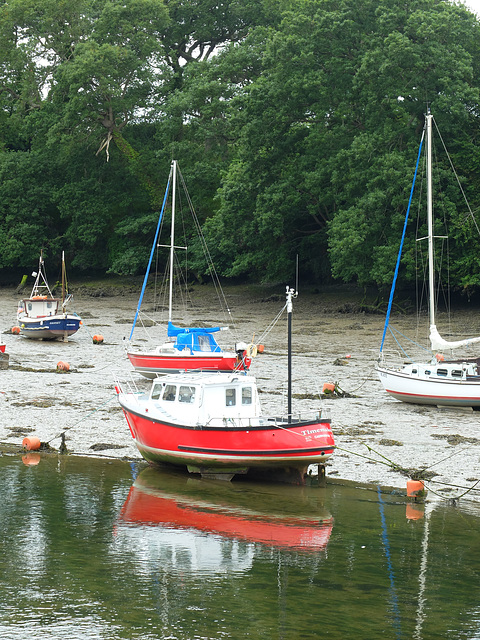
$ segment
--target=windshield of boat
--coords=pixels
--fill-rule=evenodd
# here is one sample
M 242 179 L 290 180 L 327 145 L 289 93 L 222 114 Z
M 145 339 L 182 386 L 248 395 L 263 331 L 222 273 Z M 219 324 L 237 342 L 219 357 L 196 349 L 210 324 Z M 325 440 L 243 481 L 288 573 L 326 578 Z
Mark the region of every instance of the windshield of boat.
M 195 399 L 195 386 L 180 386 L 178 400 L 182 403 L 194 403 Z
M 237 389 L 233 387 L 228 387 L 225 391 L 225 403 L 227 407 L 236 405 L 236 401 Z M 241 392 L 241 405 L 248 405 L 252 404 L 252 387 L 242 387 Z
M 195 401 L 196 387 L 188 385 L 180 385 L 178 388 L 177 385 L 157 383 L 153 385 L 151 396 L 152 401 L 161 399 L 165 401 L 174 402 L 177 398 L 179 403 L 193 404 Z M 177 394 L 177 388 L 178 390 L 178 397 Z
M 198 338 L 198 343 L 200 352 L 201 351 L 208 352 L 212 350 L 212 343 L 211 336 L 207 335 L 201 335 L 201 334 L 197 336 Z

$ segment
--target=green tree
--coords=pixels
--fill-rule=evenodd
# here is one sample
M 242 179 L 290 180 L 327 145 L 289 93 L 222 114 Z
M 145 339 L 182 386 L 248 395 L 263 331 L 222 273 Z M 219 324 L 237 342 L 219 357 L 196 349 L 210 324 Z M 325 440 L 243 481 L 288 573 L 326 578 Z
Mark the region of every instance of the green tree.
M 252 275 L 269 279 L 292 278 L 296 255 L 299 255 L 302 271 L 324 279 L 331 270 L 336 279 L 381 284 L 390 282 L 401 230 L 426 106 L 442 116 L 445 134 L 453 133 L 466 144 L 478 105 L 478 77 L 474 73 L 474 55 L 478 48 L 478 23 L 465 8 L 436 0 L 420 0 L 409 3 L 394 1 L 317 0 L 309 2 L 292 2 L 284 13 L 280 27 L 267 33 L 263 50 L 256 52 L 247 40 L 242 44 L 261 65 L 263 71 L 232 98 L 228 113 L 238 140 L 221 191 L 221 207 L 208 226 L 209 233 L 224 258 L 224 272 L 229 275 Z M 411 261 L 407 255 L 406 273 L 411 273 Z

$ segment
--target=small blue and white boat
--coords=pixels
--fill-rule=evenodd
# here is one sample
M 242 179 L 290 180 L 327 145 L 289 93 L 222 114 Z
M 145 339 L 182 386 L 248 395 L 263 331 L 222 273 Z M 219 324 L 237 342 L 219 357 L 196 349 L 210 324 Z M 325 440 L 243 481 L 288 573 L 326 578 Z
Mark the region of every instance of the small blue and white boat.
M 71 299 L 71 295 L 66 295 L 66 284 L 64 255 L 62 252 L 62 297 L 57 299 L 53 296 L 46 278 L 43 255 L 40 255 L 38 272 L 32 273 L 36 278 L 30 297 L 18 301 L 17 318 L 21 335 L 28 338 L 43 340 L 51 340 L 60 339 L 65 341 L 68 337 L 77 332 L 81 324 L 81 318 L 76 314 L 68 314 L 65 307 Z

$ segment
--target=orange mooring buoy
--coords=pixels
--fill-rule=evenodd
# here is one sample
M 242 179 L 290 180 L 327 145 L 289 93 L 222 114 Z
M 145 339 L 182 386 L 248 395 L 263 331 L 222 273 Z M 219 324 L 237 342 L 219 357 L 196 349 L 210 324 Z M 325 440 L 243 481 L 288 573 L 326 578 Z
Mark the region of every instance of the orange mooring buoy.
M 408 480 L 407 483 L 407 496 L 412 497 L 422 497 L 425 492 L 424 481 Z
M 13 328 L 12 326 L 11 333 L 15 335 L 21 334 L 20 333 L 20 327 L 18 326 L 14 326 Z
M 27 466 L 33 466 L 38 465 L 41 459 L 41 458 L 40 454 L 36 453 L 30 453 L 23 456 L 22 457 L 22 462 Z
M 97 334 L 93 336 L 93 343 L 95 344 L 99 344 L 103 343 L 104 339 L 102 335 Z
M 25 437 L 22 442 L 22 448 L 28 451 L 34 450 L 38 450 L 40 448 L 41 444 L 41 443 L 40 439 L 34 436 L 29 436 L 31 437 Z
M 257 353 L 263 353 L 264 351 L 264 346 L 263 344 L 259 344 L 258 346 L 257 344 Z
M 57 364 L 57 371 L 65 371 L 65 372 L 70 370 L 70 366 L 68 362 L 59 361 Z
M 335 384 L 333 383 L 324 383 L 322 392 L 325 393 L 334 393 L 335 391 Z

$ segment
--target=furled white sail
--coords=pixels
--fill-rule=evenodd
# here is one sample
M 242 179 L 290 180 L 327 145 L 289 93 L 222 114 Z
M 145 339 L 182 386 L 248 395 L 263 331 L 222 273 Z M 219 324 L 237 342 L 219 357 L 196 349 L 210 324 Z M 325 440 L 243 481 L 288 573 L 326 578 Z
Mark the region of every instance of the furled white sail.
M 475 337 L 457 341 L 447 341 L 442 338 L 439 333 L 435 325 L 430 325 L 430 336 L 431 347 L 433 351 L 453 350 L 458 348 L 465 347 L 469 345 L 480 341 L 480 337 Z

